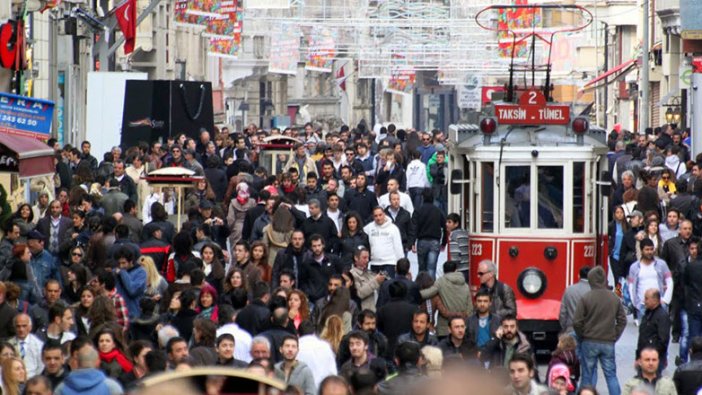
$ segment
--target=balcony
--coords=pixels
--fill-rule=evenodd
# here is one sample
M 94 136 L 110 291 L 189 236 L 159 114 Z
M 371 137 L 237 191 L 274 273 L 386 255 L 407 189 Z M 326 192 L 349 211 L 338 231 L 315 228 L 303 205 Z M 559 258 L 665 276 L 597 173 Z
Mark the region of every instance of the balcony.
M 662 28 L 667 34 L 678 35 L 680 34 L 681 23 L 680 14 L 680 0 L 656 0 L 655 4 L 656 6 L 656 13 L 661 20 Z

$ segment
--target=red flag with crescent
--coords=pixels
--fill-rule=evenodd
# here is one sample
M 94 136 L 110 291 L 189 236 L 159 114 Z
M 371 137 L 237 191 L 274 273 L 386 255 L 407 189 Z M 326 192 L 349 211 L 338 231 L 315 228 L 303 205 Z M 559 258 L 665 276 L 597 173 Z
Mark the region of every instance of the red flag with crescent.
M 137 15 L 136 4 L 136 0 L 126 0 L 115 8 L 115 15 L 121 30 L 125 39 L 124 50 L 125 54 L 128 54 L 134 51 L 136 35 Z

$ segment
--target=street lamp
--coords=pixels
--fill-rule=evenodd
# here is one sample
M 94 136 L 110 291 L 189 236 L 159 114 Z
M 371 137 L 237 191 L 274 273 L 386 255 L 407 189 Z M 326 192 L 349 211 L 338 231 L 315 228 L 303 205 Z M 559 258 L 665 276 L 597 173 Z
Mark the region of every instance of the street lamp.
M 680 101 L 679 97 L 671 97 L 671 104 L 664 105 L 667 109 L 665 115 L 666 122 L 675 128 L 679 123 L 681 119 L 681 108 Z

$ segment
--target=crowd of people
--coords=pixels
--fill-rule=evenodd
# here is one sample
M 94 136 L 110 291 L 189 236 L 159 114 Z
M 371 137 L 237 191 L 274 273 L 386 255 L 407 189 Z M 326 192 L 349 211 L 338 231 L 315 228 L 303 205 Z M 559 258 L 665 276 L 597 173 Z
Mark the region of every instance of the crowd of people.
M 240 133 L 201 130 L 195 139 L 185 135 L 131 147 L 115 147 L 98 162 L 87 140 L 77 147 L 48 142 L 55 150 L 56 175 L 36 195 L 36 204 L 20 203 L 4 221 L 0 257 L 0 361 L 3 394 L 120 394 L 135 391 L 142 379 L 165 371 L 204 366 L 226 366 L 282 380 L 293 394 L 405 394 L 454 370 L 490 372 L 489 378 L 514 394 L 596 394 L 597 362 L 602 363 L 610 395 L 620 394 L 614 361 L 614 345 L 627 322 L 624 299 L 638 315 L 641 333 L 636 357 L 640 374 L 624 385 L 624 394 L 642 394 L 653 383 L 656 393 L 694 393 L 700 384 L 702 299 L 694 279 L 699 263 L 692 219 L 700 205 L 689 185 L 702 187 L 693 164 L 689 172 L 671 158 L 659 163 L 657 145 L 669 131 L 664 131 L 653 144 L 636 142 L 627 145 L 624 132 L 613 139 L 612 168 L 617 184 L 612 196 L 614 219 L 610 227 L 610 258 L 620 294 L 610 290 L 602 267 L 581 270 L 581 281 L 565 291 L 561 314 L 562 334 L 544 377 L 539 377 L 534 350 L 518 323 L 515 294 L 508 285 L 498 280 L 495 262 L 480 261 L 475 274 L 482 286 L 472 293 L 457 242 L 461 215 L 448 212 L 446 135 L 438 130 L 428 133 L 387 128 L 368 130 L 363 124 L 325 133 L 309 124 L 303 128 L 263 131 L 252 124 Z M 151 187 L 144 176 L 162 167 L 183 167 L 199 178 L 177 206 L 173 190 Z M 273 170 L 258 162 L 261 140 L 275 134 L 300 140 Z M 674 382 L 661 375 L 666 358 L 668 310 L 681 341 L 680 366 Z M 681 139 L 674 134 L 664 151 L 682 156 Z M 633 173 L 634 154 L 653 162 Z M 417 255 L 418 273 L 410 272 L 409 253 Z M 176 209 L 186 214 L 182 225 L 171 220 Z M 647 207 L 651 188 L 658 204 Z

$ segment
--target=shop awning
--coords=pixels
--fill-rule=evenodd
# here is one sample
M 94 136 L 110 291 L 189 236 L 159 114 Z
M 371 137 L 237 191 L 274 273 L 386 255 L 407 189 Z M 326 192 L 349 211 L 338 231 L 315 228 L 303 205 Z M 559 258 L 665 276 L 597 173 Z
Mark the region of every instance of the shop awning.
M 601 74 L 595 78 L 587 82 L 583 88 L 586 89 L 601 81 L 606 81 L 607 78 L 614 75 L 618 76 L 623 74 L 631 70 L 634 66 L 636 62 L 636 59 L 631 59 Z
M 9 171 L 18 172 L 20 177 L 25 178 L 46 175 L 51 175 L 55 173 L 55 167 L 53 162 L 54 150 L 43 142 L 34 138 L 12 134 L 0 133 L 0 166 L 0 171 Z

